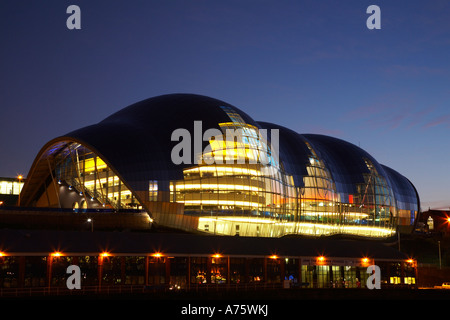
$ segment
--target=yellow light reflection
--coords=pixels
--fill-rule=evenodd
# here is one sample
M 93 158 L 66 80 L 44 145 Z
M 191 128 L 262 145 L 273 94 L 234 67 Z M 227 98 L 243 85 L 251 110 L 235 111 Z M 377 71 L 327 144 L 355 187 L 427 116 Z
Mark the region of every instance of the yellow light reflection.
M 192 189 L 195 190 L 210 190 L 208 189 L 221 190 L 223 189 L 228 190 L 236 190 L 255 191 L 255 192 L 263 190 L 263 188 L 256 187 L 247 185 L 222 184 L 177 184 L 176 187 L 177 190 L 183 189 L 188 190 Z M 169 190 L 173 190 L 173 185 L 171 185 Z
M 255 202 L 241 201 L 219 200 L 180 200 L 179 203 L 192 204 L 190 205 L 197 204 L 203 204 L 224 205 L 228 205 L 245 206 L 258 207 L 260 203 Z

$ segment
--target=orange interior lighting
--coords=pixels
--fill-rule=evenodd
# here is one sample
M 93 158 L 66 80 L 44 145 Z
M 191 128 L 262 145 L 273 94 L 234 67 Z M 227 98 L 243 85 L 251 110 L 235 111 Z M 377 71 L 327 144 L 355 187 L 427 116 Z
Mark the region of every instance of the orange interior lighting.
M 151 255 L 154 257 L 155 257 L 159 258 L 163 256 L 164 255 L 158 252 Z
M 111 255 L 107 252 L 103 252 L 103 254 L 102 252 L 100 256 L 104 258 L 107 257 L 109 257 Z
M 7 255 L 5 253 L 0 251 L 0 257 L 3 257 Z
M 214 254 L 213 257 L 216 258 L 220 258 L 223 256 L 219 254 Z
M 62 253 L 60 252 L 55 252 L 50 255 L 53 257 L 61 257 L 62 255 Z
M 268 258 L 273 259 L 278 259 L 278 256 L 276 255 L 272 255 Z

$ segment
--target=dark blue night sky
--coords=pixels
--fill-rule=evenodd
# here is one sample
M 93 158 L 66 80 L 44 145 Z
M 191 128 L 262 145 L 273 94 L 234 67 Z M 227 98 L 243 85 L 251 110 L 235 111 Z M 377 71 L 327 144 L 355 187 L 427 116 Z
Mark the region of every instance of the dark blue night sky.
M 344 1 L 226 0 L 204 1 L 196 0 L 102 1 L 57 1 L 1 0 L 0 5 L 0 176 L 26 175 L 38 151 L 48 140 L 81 127 L 98 122 L 114 112 L 133 103 L 153 96 L 170 93 L 196 93 L 218 98 L 238 107 L 259 121 L 275 122 L 301 133 L 319 133 L 335 136 L 360 146 L 382 163 L 393 168 L 409 178 L 418 189 L 424 208 L 450 208 L 450 1 Z M 67 7 L 73 4 L 81 8 L 81 30 L 70 30 L 66 27 Z M 368 30 L 366 8 L 374 3 L 381 8 L 381 29 Z

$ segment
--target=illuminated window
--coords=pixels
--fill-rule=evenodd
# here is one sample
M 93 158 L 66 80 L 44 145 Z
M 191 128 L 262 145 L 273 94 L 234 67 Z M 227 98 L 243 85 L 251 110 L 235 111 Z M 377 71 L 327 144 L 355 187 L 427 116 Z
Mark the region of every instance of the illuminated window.
M 158 191 L 158 183 L 156 180 L 152 180 L 150 181 L 149 182 L 149 201 L 157 201 Z
M 410 285 L 414 285 L 415 283 L 415 277 L 404 277 L 404 284 Z
M 434 230 L 434 221 L 432 217 L 430 215 L 427 220 L 427 223 L 429 230 Z
M 400 277 L 390 277 L 390 284 L 401 284 L 401 280 Z

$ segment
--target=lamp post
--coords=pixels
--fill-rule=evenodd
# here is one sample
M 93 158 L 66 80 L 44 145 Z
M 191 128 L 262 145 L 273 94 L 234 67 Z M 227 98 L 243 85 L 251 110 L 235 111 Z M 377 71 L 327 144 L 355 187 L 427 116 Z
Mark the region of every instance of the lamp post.
M 18 200 L 18 206 L 20 206 L 20 199 L 21 189 L 20 184 L 21 186 L 21 181 L 23 178 L 23 176 L 22 175 L 18 175 L 17 178 L 19 182 L 18 189 L 19 187 Z
M 92 218 L 88 218 L 87 221 L 87 222 L 91 224 L 91 232 L 93 232 L 93 226 L 94 222 Z
M 441 269 L 441 254 L 440 241 L 438 241 L 438 245 L 439 257 L 439 269 Z

